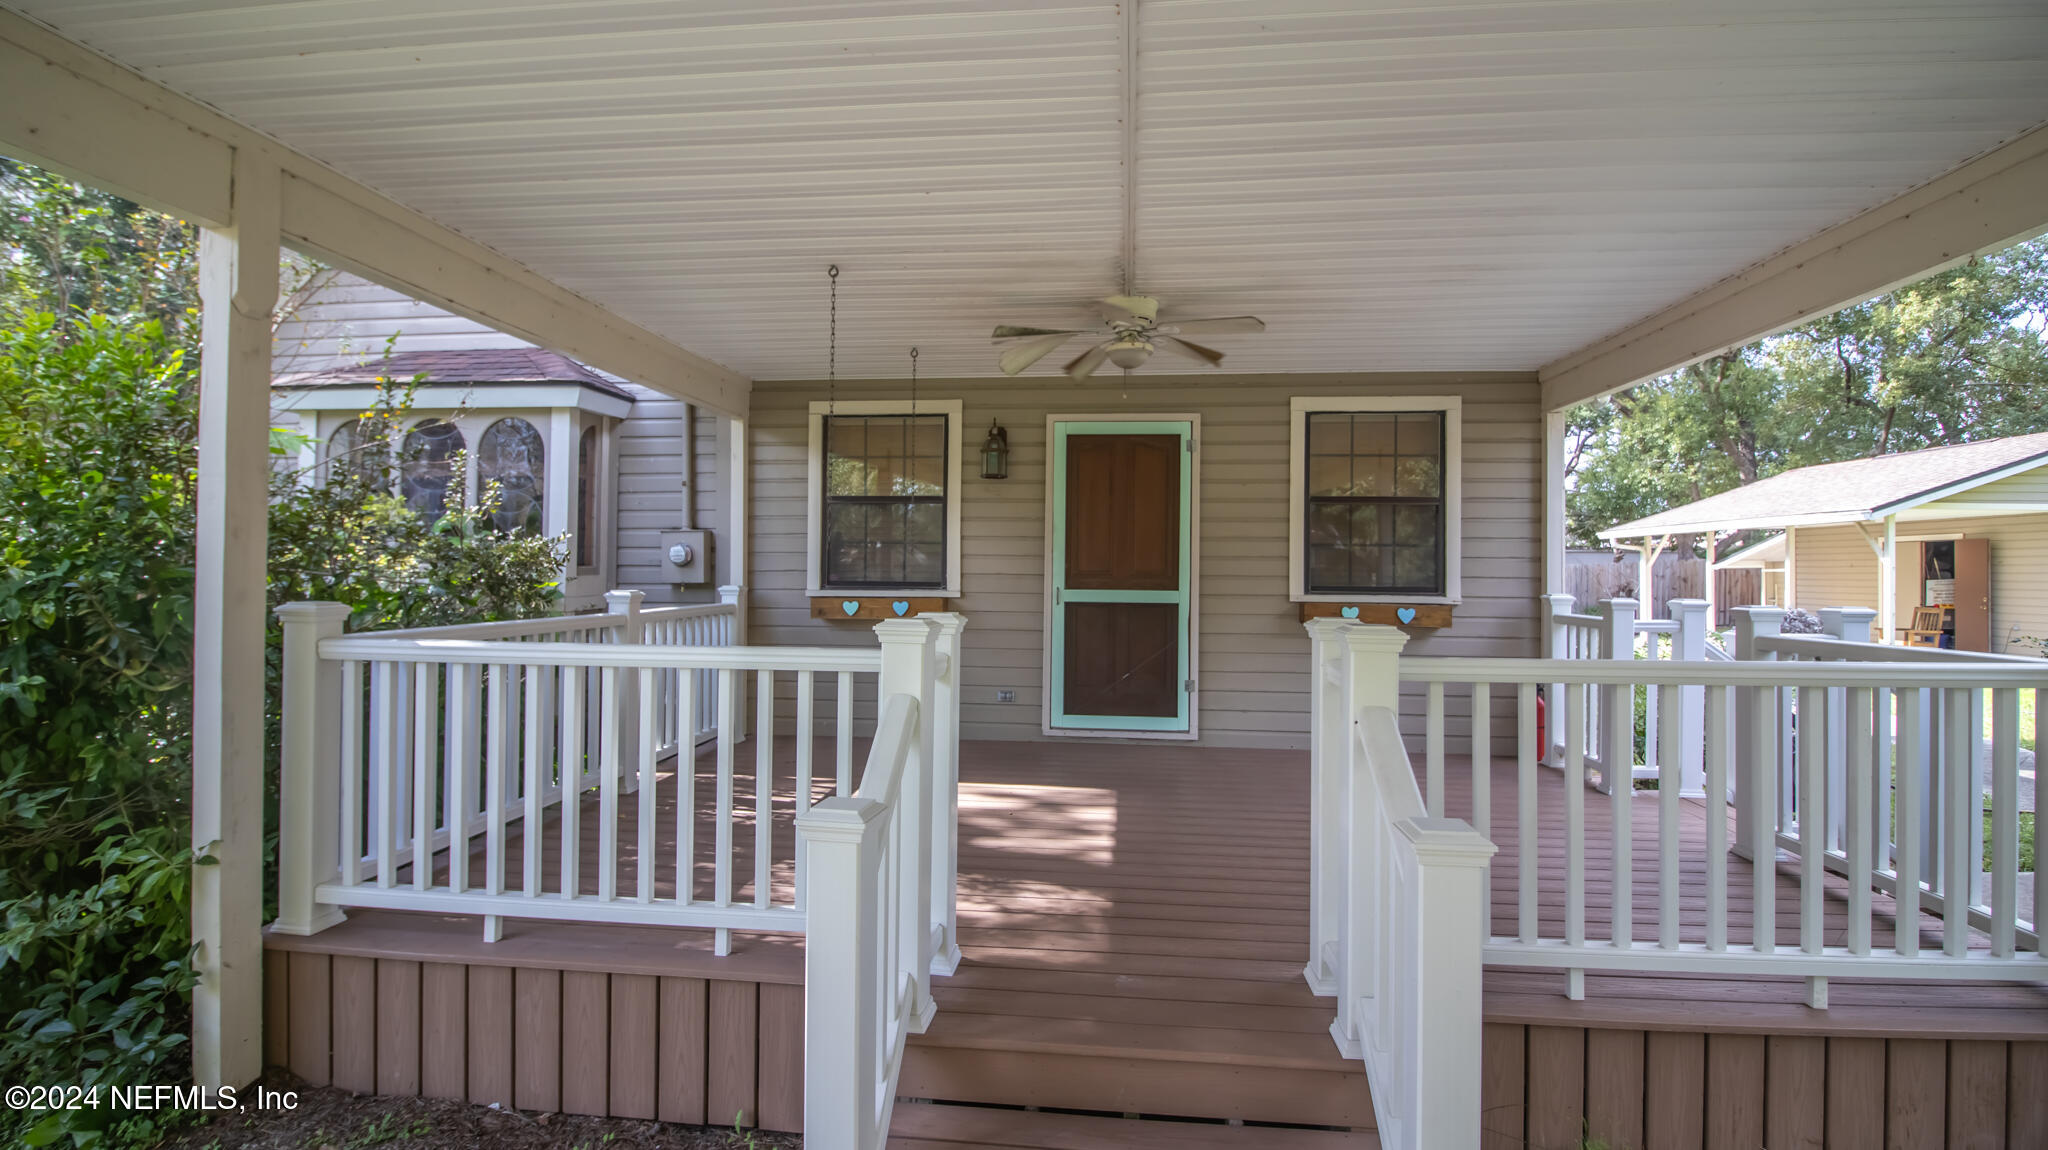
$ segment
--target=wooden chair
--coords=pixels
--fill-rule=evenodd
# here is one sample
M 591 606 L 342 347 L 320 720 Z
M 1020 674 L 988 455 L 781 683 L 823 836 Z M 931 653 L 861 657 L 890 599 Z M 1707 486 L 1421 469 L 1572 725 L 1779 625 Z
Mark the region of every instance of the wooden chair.
M 1944 631 L 1943 626 L 1947 608 L 1940 606 L 1920 606 L 1915 609 L 1912 627 L 1905 633 L 1905 646 L 1939 648 Z

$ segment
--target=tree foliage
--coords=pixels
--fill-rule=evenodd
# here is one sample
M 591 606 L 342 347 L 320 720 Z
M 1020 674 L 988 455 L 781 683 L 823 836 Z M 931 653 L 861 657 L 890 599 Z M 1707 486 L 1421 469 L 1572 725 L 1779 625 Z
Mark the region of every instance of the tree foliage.
M 1574 542 L 1593 545 L 1597 531 L 1799 466 L 2048 430 L 2048 241 L 2033 241 L 1969 263 L 1687 368 L 1568 413 L 1569 523 Z

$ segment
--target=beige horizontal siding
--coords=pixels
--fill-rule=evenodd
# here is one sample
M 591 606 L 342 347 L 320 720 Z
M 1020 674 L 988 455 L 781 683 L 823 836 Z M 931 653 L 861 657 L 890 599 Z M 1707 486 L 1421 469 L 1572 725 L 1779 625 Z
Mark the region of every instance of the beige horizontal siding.
M 1464 422 L 1464 598 L 1449 629 L 1419 633 L 1408 651 L 1422 655 L 1534 656 L 1539 652 L 1535 608 L 1541 577 L 1541 426 L 1536 382 L 1526 373 L 1236 377 L 1143 375 L 1078 384 L 1047 380 L 922 382 L 920 397 L 963 401 L 962 593 L 954 608 L 967 615 L 962 710 L 964 737 L 1021 739 L 1041 737 L 1047 414 L 1199 413 L 1202 421 L 1199 449 L 1199 728 L 1204 744 L 1290 747 L 1305 746 L 1308 704 L 1307 639 L 1287 591 L 1289 398 L 1298 395 L 1460 395 Z M 862 626 L 811 620 L 805 592 L 808 402 L 827 397 L 822 381 L 757 383 L 750 422 L 752 642 L 849 646 L 873 641 Z M 1009 431 L 1010 479 L 980 480 L 975 451 L 993 417 Z M 907 397 L 906 382 L 839 382 L 842 400 Z M 1015 691 L 1015 703 L 995 703 L 998 689 Z

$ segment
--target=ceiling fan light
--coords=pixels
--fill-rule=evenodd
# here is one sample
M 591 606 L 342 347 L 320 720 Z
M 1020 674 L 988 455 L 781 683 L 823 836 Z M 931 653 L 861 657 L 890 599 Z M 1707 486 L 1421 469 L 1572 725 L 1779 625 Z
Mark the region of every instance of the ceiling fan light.
M 1142 366 L 1149 358 L 1153 351 L 1152 345 L 1147 341 L 1135 339 L 1120 339 L 1107 348 L 1107 358 L 1118 368 L 1129 370 Z

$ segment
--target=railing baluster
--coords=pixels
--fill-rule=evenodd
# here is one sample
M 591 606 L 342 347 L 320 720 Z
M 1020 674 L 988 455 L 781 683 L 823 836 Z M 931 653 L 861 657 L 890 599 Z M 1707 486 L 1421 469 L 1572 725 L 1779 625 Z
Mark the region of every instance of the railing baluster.
M 1970 895 L 1979 860 L 1972 855 L 1978 828 L 1972 825 L 1980 785 L 1974 767 L 1974 748 L 1982 733 L 1971 726 L 1971 690 L 1955 688 L 1943 690 L 1945 709 L 1944 732 L 1947 751 L 1943 765 L 1943 864 L 1942 869 L 1944 954 L 1961 958 L 1967 951 L 1969 931 L 1968 914 Z
M 1680 943 L 1680 870 L 1682 847 L 1680 836 L 1680 809 L 1681 777 L 1685 754 L 1680 745 L 1680 725 L 1682 705 L 1663 708 L 1654 727 L 1645 725 L 1645 749 L 1653 742 L 1658 745 L 1657 772 L 1659 900 L 1658 917 L 1658 944 L 1661 949 L 1676 950 Z M 1674 703 L 1682 697 L 1679 692 L 1674 692 Z
M 1606 756 L 1602 761 L 1602 773 L 1609 789 L 1611 852 L 1610 938 L 1614 947 L 1627 949 L 1633 942 L 1633 781 L 1634 743 L 1632 691 L 1624 689 L 1613 694 L 1607 720 Z
M 696 757 L 694 730 L 696 719 L 696 671 L 679 671 L 675 684 L 678 729 L 684 733 L 678 746 L 675 773 L 675 834 L 676 898 L 679 906 L 686 906 L 694 900 Z
M 414 820 L 412 862 L 414 888 L 423 892 L 433 886 L 433 844 L 436 829 L 435 800 L 437 765 L 435 759 L 439 713 L 437 694 L 439 666 L 428 662 L 415 668 L 412 730 L 414 739 L 413 753 L 414 767 L 412 778 L 415 788 L 412 805 Z
M 1524 944 L 1533 944 L 1538 938 L 1538 848 L 1539 844 L 1538 803 L 1539 797 L 1538 752 L 1548 753 L 1548 747 L 1538 747 L 1539 738 L 1536 712 L 1539 687 L 1532 682 L 1520 685 L 1518 704 L 1519 732 L 1517 788 L 1518 838 L 1517 882 L 1519 895 L 1517 937 Z M 1557 722 L 1560 715 L 1554 712 L 1550 717 L 1551 724 Z M 1552 736 L 1545 730 L 1541 737 L 1544 742 Z
M 771 878 L 772 866 L 774 772 L 773 767 L 774 739 L 774 671 L 763 669 L 756 672 L 756 756 L 754 786 L 755 794 L 754 861 L 754 906 L 768 907 L 772 900 Z
M 1847 688 L 1846 693 L 1845 739 L 1844 852 L 1848 881 L 1846 945 L 1852 954 L 1867 955 L 1871 948 L 1872 889 L 1875 878 L 1870 817 L 1874 779 L 1871 732 L 1873 700 L 1868 688 Z
M 561 897 L 571 900 L 580 896 L 582 782 L 586 733 L 584 729 L 586 676 L 582 667 L 563 667 L 559 675 L 560 703 L 557 771 L 562 799 L 557 813 Z
M 1471 720 L 1470 758 L 1472 763 L 1473 829 L 1483 837 L 1491 838 L 1491 708 L 1490 683 L 1476 682 L 1471 685 Z M 1480 888 L 1481 938 L 1490 937 L 1492 932 L 1491 862 L 1483 868 Z
M 485 893 L 494 896 L 503 894 L 505 889 L 506 817 L 504 805 L 508 750 L 504 717 L 508 706 L 508 667 L 503 664 L 491 664 L 488 669 L 486 712 L 486 752 L 484 790 L 485 822 Z
M 1827 688 L 1802 687 L 1798 689 L 1797 776 L 1796 812 L 1800 858 L 1800 947 L 1804 953 L 1819 954 L 1824 944 L 1825 908 L 1825 860 L 1828 818 L 1826 794 L 1829 698 Z
M 1727 942 L 1728 861 L 1727 857 L 1729 732 L 1730 688 L 1715 685 L 1706 689 L 1704 766 L 1705 782 L 1705 838 L 1707 889 L 1707 950 L 1714 952 L 1725 951 Z
M 446 719 L 444 777 L 444 819 L 449 829 L 449 890 L 458 894 L 468 890 L 470 867 L 470 836 L 469 815 L 474 794 L 471 783 L 476 755 L 474 712 L 476 701 L 472 687 L 478 676 L 478 667 L 469 664 L 449 663 L 448 668 L 447 695 L 449 711 Z
M 837 693 L 835 702 L 836 772 L 836 794 L 842 798 L 851 794 L 853 766 L 852 746 L 854 717 L 854 682 L 852 673 L 840 672 L 837 678 Z
M 548 668 L 538 664 L 527 664 L 524 668 L 520 693 L 524 725 L 522 741 L 523 762 L 522 873 L 522 894 L 530 898 L 541 895 L 544 858 L 544 826 L 547 791 L 543 753 L 544 700 L 549 696 L 546 679 Z
M 653 899 L 656 856 L 656 819 L 658 794 L 656 770 L 657 754 L 657 709 L 665 695 L 657 692 L 658 678 L 653 669 L 641 669 L 636 676 L 639 691 L 638 790 L 636 809 L 637 820 L 635 854 L 637 865 L 635 898 L 638 902 L 647 903 Z
M 1776 879 L 1778 780 L 1781 772 L 1780 755 L 1783 745 L 1779 737 L 1780 730 L 1777 689 L 1771 687 L 1754 688 L 1752 715 L 1754 725 L 1748 732 L 1745 761 L 1740 766 L 1746 773 L 1745 799 L 1751 804 L 1750 823 L 1756 833 L 1751 856 L 1751 946 L 1758 953 L 1773 953 L 1776 945 L 1775 909 Z
M 1926 749 L 1922 722 L 1927 692 L 1912 689 L 1894 694 L 1898 728 L 1895 754 L 1896 772 L 1896 823 L 1894 859 L 1895 952 L 1905 958 L 1919 955 L 1923 838 L 1921 828 L 1926 782 Z
M 1992 839 L 1991 848 L 1991 951 L 1994 957 L 2009 958 L 2015 954 L 2017 902 L 2018 848 L 2018 788 L 2017 757 L 2019 740 L 2017 690 L 2007 688 L 1993 690 L 1991 771 L 1993 795 L 1991 802 Z
M 1431 817 L 1443 817 L 1445 808 L 1445 769 L 1444 734 L 1445 686 L 1442 682 L 1433 681 L 1427 685 L 1425 728 L 1426 778 L 1426 809 Z
M 617 899 L 619 856 L 619 804 L 623 710 L 620 694 L 620 670 L 614 667 L 604 667 L 600 677 L 600 716 L 598 744 L 600 764 L 598 818 L 599 841 L 598 860 L 598 900 L 608 902 Z
M 814 672 L 799 671 L 796 676 L 795 747 L 795 780 L 793 815 L 800 818 L 812 803 L 813 776 Z M 794 905 L 801 910 L 806 906 L 807 849 L 803 837 L 798 835 L 795 844 Z
M 1579 722 L 1572 722 L 1567 728 L 1565 787 L 1566 891 L 1565 938 L 1568 947 L 1584 947 L 1586 924 L 1584 834 L 1585 828 L 1585 764 L 1584 733 Z M 1574 682 L 1567 685 L 1568 712 L 1574 716 L 1581 713 L 1589 693 L 1586 683 Z
M 738 706 L 736 694 L 737 676 L 730 668 L 717 671 L 718 719 L 714 832 L 714 881 L 713 906 L 724 907 L 731 905 L 733 874 L 732 843 L 732 822 L 734 789 L 735 748 Z M 721 956 L 728 954 L 730 947 L 730 930 L 715 931 L 714 952 Z
M 395 885 L 396 824 L 395 779 L 400 748 L 395 745 L 396 734 L 394 713 L 402 703 L 396 680 L 396 665 L 380 660 L 372 665 L 371 731 L 373 736 L 371 766 L 371 817 L 376 885 L 382 889 Z
M 363 696 L 362 663 L 351 660 L 343 663 L 340 726 L 340 833 L 339 838 L 341 883 L 352 886 L 362 882 L 363 834 L 363 804 L 365 769 L 363 750 Z

